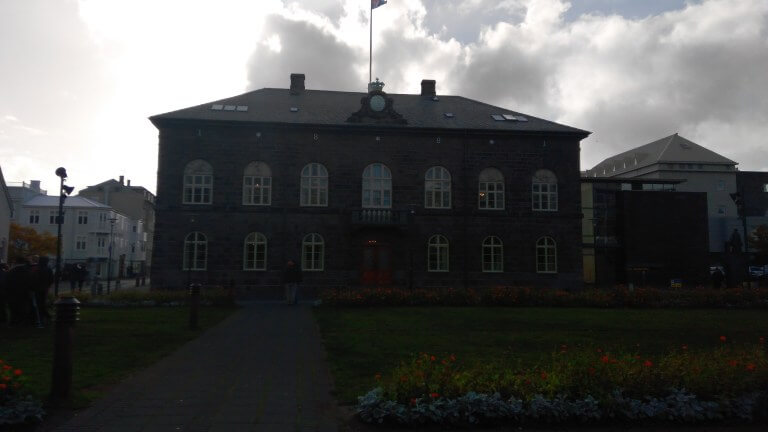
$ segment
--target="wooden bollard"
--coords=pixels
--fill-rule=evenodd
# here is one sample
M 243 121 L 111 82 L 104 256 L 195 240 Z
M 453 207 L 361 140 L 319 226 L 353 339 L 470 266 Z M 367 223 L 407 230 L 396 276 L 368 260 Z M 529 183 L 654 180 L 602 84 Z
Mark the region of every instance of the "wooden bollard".
M 200 298 L 201 284 L 190 284 L 189 288 L 190 302 L 190 316 L 189 325 L 190 329 L 194 330 L 198 329 L 198 319 Z
M 54 404 L 68 400 L 71 394 L 73 365 L 72 356 L 72 351 L 73 328 L 79 316 L 80 303 L 74 296 L 63 296 L 55 302 L 55 320 L 54 351 L 52 377 L 50 400 Z

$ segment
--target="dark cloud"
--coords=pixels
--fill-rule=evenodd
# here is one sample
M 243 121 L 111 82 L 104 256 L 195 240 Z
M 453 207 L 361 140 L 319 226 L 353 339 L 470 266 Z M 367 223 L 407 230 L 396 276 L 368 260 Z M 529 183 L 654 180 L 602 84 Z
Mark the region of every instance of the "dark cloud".
M 248 68 L 249 89 L 268 87 L 288 87 L 290 73 L 306 73 L 306 88 L 360 91 L 366 84 L 355 67 L 360 65 L 360 59 L 365 55 L 361 50 L 350 47 L 316 25 L 303 21 L 296 21 L 277 15 L 272 15 L 266 18 L 262 33 L 264 38 L 250 58 Z M 279 53 L 263 41 L 276 37 L 279 42 Z

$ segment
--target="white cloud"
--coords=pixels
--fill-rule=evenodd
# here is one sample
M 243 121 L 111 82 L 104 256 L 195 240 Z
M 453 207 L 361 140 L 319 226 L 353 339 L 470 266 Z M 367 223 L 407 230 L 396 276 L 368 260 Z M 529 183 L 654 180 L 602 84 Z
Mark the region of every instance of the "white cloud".
M 390 92 L 418 92 L 421 78 L 436 79 L 438 93 L 462 95 L 595 132 L 583 143 L 582 160 L 585 168 L 617 152 L 676 132 L 742 163 L 742 168 L 766 168 L 768 161 L 763 137 L 768 135 L 768 85 L 764 78 L 768 65 L 768 3 L 763 0 L 703 0 L 679 9 L 638 19 L 592 13 L 565 20 L 571 3 L 563 0 L 393 0 L 374 11 L 374 77 L 381 77 Z M 368 4 L 359 0 L 330 1 L 229 0 L 216 2 L 176 0 L 158 1 L 87 0 L 54 2 L 33 0 L 8 3 L 9 13 L 0 17 L 0 114 L 0 152 L 6 177 L 19 181 L 42 177 L 28 161 L 38 157 L 41 174 L 63 163 L 79 187 L 123 175 L 154 190 L 158 133 L 146 117 L 263 87 L 287 87 L 290 72 L 305 72 L 308 88 L 363 91 L 368 78 Z

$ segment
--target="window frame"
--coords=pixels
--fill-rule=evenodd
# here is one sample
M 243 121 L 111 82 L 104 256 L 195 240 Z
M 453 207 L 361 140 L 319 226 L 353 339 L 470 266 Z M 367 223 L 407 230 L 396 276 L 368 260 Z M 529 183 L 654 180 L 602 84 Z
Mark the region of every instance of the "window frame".
M 325 246 L 324 239 L 319 233 L 309 233 L 302 238 L 301 259 L 301 267 L 302 271 L 306 271 L 319 272 L 324 271 L 324 264 Z M 310 247 L 309 255 L 313 258 L 307 262 L 307 248 Z
M 532 211 L 550 212 L 554 212 L 558 211 L 558 201 L 559 197 L 557 176 L 550 170 L 542 169 L 537 171 L 532 178 L 531 189 L 532 207 Z M 548 181 L 542 180 L 546 176 Z
M 85 211 L 81 210 L 79 211 L 78 212 L 78 217 L 77 221 L 78 225 L 87 225 L 88 223 L 88 211 Z
M 323 164 L 316 162 L 310 162 L 303 167 L 301 171 L 300 182 L 300 207 L 328 207 L 328 197 L 329 193 L 328 180 L 329 178 L 327 169 Z M 314 168 L 317 168 L 317 174 L 313 174 Z M 317 202 L 313 202 L 313 196 L 316 197 Z
M 251 232 L 244 238 L 243 257 L 243 271 L 265 271 L 267 268 L 267 264 L 268 242 L 266 236 L 259 232 Z M 258 265 L 259 261 L 257 257 L 261 246 L 263 257 L 261 261 L 261 266 Z M 249 261 L 249 252 L 253 254 L 253 259 Z M 249 251 L 249 247 L 253 247 L 253 251 Z M 248 266 L 251 261 L 252 265 Z
M 551 236 L 542 236 L 536 240 L 536 251 L 535 255 L 536 263 L 536 272 L 540 274 L 554 274 L 558 273 L 557 246 L 556 241 Z M 541 259 L 543 256 L 543 264 Z M 551 265 L 554 268 L 550 268 Z
M 194 231 L 189 233 L 185 236 L 182 261 L 182 271 L 207 271 L 207 263 L 208 247 L 207 236 L 203 233 L 199 231 Z M 190 249 L 190 246 L 192 248 L 191 253 L 194 254 L 190 257 L 192 261 L 193 267 L 189 266 L 188 258 Z M 201 253 L 203 255 L 202 260 L 198 258 Z M 202 261 L 203 267 L 198 267 L 201 261 Z M 195 236 L 191 240 L 190 236 Z M 200 250 L 202 247 L 202 253 Z
M 431 209 L 452 209 L 452 177 L 449 170 L 442 166 L 433 166 L 428 169 L 424 176 L 424 207 Z
M 497 236 L 491 236 L 486 237 L 482 242 L 481 255 L 481 268 L 483 273 L 504 273 L 504 264 L 503 241 Z M 490 262 L 486 260 L 487 255 L 491 258 Z M 494 268 L 498 265 L 498 269 Z M 493 242 L 498 241 L 498 244 Z M 490 250 L 489 254 L 486 253 Z
M 78 251 L 87 251 L 87 236 L 76 236 L 75 246 L 75 250 Z
M 182 205 L 211 205 L 213 202 L 213 169 L 210 163 L 202 159 L 198 159 L 190 162 L 184 167 L 183 176 Z
M 272 174 L 271 169 L 267 163 L 256 161 L 248 164 L 244 170 L 243 174 L 242 205 L 253 206 L 271 206 L 272 179 Z M 255 199 L 258 194 L 259 200 Z
M 427 243 L 427 271 L 430 272 L 444 273 L 450 271 L 450 245 L 448 239 L 444 236 L 440 234 L 435 234 L 430 237 Z M 433 255 L 437 259 L 433 262 Z
M 40 211 L 37 209 L 30 209 L 28 222 L 29 220 L 29 225 L 39 225 L 40 223 Z
M 478 209 L 483 210 L 505 210 L 505 187 L 503 174 L 496 168 L 490 167 L 482 170 L 478 177 Z M 494 196 L 495 205 L 491 207 L 488 204 L 491 196 Z M 489 190 L 489 185 L 494 185 L 494 190 Z M 500 177 L 494 180 L 493 176 Z
M 362 177 L 361 198 L 361 204 L 362 208 L 391 209 L 393 200 L 392 191 L 392 177 L 391 170 L 383 163 L 376 162 L 368 165 L 363 171 Z M 374 196 L 377 191 L 379 194 L 379 204 L 375 204 Z M 380 175 L 377 177 L 375 172 L 376 168 L 379 168 Z M 366 194 L 368 191 L 368 200 L 366 200 Z M 374 186 L 378 182 L 379 188 Z M 388 202 L 384 203 L 387 198 Z

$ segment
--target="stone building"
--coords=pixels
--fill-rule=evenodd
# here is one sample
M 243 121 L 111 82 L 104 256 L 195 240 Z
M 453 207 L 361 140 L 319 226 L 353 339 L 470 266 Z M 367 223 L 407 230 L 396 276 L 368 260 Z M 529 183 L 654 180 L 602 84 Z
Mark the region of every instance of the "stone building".
M 276 293 L 286 261 L 293 258 L 303 269 L 305 287 L 381 285 L 428 287 L 461 287 L 512 284 L 539 286 L 578 287 L 582 279 L 579 144 L 588 132 L 462 97 L 436 94 L 434 81 L 423 80 L 420 94 L 386 94 L 382 82 L 371 83 L 368 93 L 305 90 L 304 75 L 293 73 L 289 89 L 266 88 L 149 118 L 159 130 L 159 148 L 154 263 L 151 276 L 154 289 L 181 287 L 190 282 L 217 284 L 233 283 L 259 293 Z

